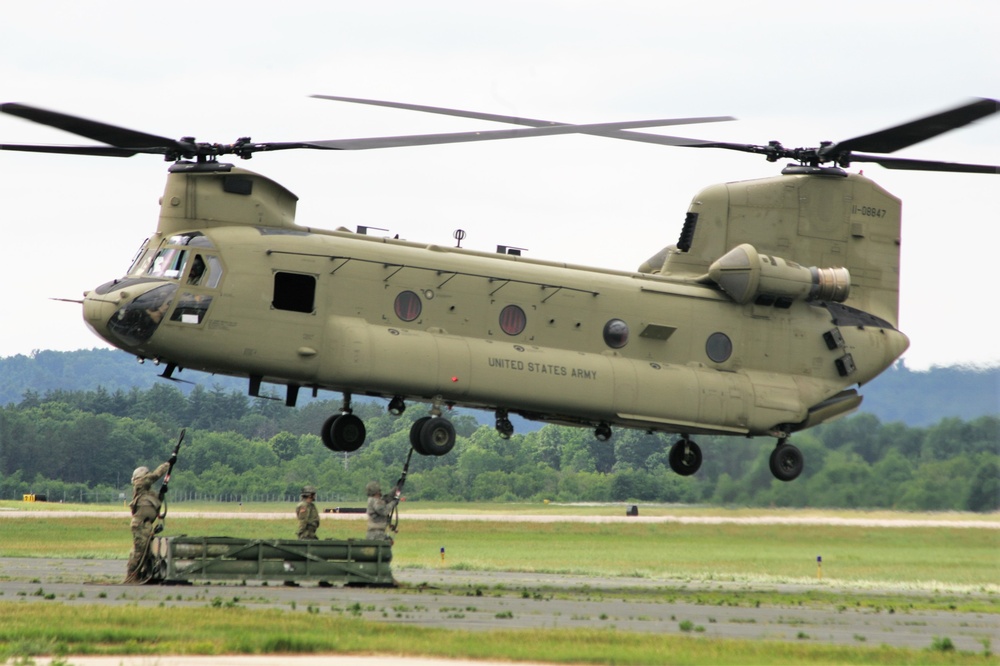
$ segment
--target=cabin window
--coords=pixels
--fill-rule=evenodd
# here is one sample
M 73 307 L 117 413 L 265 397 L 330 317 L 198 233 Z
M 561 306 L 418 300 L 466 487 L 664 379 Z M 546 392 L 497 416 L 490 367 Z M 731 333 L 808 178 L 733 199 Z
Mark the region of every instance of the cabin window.
M 522 309 L 516 305 L 507 305 L 500 313 L 499 323 L 501 328 L 506 334 L 514 336 L 522 333 L 526 325 L 526 315 Z
M 394 311 L 397 317 L 403 321 L 408 322 L 416 320 L 420 315 L 422 311 L 422 304 L 418 295 L 411 291 L 404 291 L 397 295 L 394 304 Z
M 603 332 L 603 337 L 606 344 L 610 347 L 616 349 L 622 348 L 627 344 L 629 336 L 629 329 L 627 323 L 620 319 L 611 319 L 605 325 Z
M 715 332 L 708 337 L 706 344 L 706 355 L 713 361 L 717 363 L 723 363 L 729 359 L 733 350 L 733 345 L 731 340 L 726 334 L 719 332 Z
M 316 277 L 312 275 L 282 272 L 276 272 L 274 276 L 274 290 L 272 304 L 274 309 L 305 313 L 312 313 L 315 308 Z

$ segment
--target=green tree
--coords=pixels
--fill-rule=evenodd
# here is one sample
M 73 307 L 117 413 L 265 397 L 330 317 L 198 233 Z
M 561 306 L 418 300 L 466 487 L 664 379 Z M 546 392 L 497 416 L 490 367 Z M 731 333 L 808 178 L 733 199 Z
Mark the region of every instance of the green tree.
M 995 457 L 984 455 L 971 480 L 964 508 L 970 511 L 981 512 L 990 512 L 1000 510 L 1000 465 Z

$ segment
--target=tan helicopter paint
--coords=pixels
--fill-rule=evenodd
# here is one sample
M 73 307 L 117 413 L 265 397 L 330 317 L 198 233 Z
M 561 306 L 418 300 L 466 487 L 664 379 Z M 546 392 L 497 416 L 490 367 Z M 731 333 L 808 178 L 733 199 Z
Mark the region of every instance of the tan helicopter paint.
M 851 296 L 847 303 L 861 310 L 877 315 L 895 326 L 898 320 L 898 294 L 901 203 L 898 199 L 864 176 L 849 173 L 846 177 L 805 175 L 785 175 L 773 178 L 710 186 L 695 196 L 689 210 L 700 215 L 690 252 L 668 252 L 660 273 L 680 278 L 704 275 L 713 261 L 741 243 L 749 243 L 762 253 L 792 259 L 802 266 L 847 267 L 851 277 Z
M 712 263 L 740 244 L 753 245 L 770 270 L 787 269 L 774 284 L 788 282 L 790 294 L 804 292 L 797 267 L 848 267 L 851 283 L 847 304 L 895 323 L 897 306 L 899 201 L 863 177 L 794 175 L 706 188 L 691 204 L 699 219 L 690 251 L 664 250 L 661 273 L 614 271 L 295 226 L 295 196 L 272 180 L 235 167 L 229 171 L 171 172 L 161 204 L 160 224 L 135 272 L 138 276 L 173 235 L 198 230 L 210 239 L 213 247 L 189 250 L 218 258 L 224 274 L 217 288 L 185 284 L 192 268 L 190 256 L 177 292 L 212 301 L 198 323 L 165 318 L 152 337 L 138 345 L 125 344 L 102 327 L 118 306 L 156 284 L 138 284 L 87 299 L 84 318 L 104 338 L 134 354 L 193 369 L 258 378 L 266 382 L 512 411 L 560 423 L 611 424 L 680 433 L 783 434 L 856 409 L 859 399 L 848 387 L 866 382 L 890 365 L 907 347 L 906 337 L 892 328 L 833 324 L 829 310 L 796 296 L 783 308 L 736 301 L 707 276 Z M 301 276 L 316 288 L 311 311 L 299 312 L 274 307 L 276 275 Z M 393 303 L 403 290 L 418 294 L 423 310 L 412 322 L 401 321 Z M 616 350 L 603 341 L 603 327 L 611 319 L 622 319 L 629 327 L 628 343 Z M 502 308 L 516 304 L 525 314 L 525 329 L 510 336 L 499 327 Z M 713 333 L 724 333 L 732 342 L 732 354 L 717 362 L 708 357 L 705 344 Z M 832 350 L 823 335 L 837 327 L 841 340 Z M 852 362 L 846 374 L 837 365 L 847 354 Z

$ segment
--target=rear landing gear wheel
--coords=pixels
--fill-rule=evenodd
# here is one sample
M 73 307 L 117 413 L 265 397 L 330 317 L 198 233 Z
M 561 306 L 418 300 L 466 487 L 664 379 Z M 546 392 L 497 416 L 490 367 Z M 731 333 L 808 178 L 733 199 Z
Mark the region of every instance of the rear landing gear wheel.
M 702 455 L 699 445 L 688 439 L 681 439 L 671 447 L 669 455 L 669 463 L 673 471 L 679 475 L 684 476 L 689 476 L 695 473 L 700 468 L 702 461 Z
M 784 439 L 780 440 L 770 456 L 769 463 L 772 474 L 779 480 L 787 482 L 795 479 L 802 473 L 804 466 L 804 457 L 800 450 L 796 447 L 792 445 L 784 443 Z

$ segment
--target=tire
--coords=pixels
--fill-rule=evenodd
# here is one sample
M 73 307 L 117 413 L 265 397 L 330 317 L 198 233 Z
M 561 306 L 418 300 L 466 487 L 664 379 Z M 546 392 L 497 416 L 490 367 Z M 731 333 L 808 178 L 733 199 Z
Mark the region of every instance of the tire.
M 702 453 L 699 446 L 691 440 L 678 440 L 671 448 L 669 454 L 669 463 L 673 471 L 679 475 L 684 476 L 689 476 L 697 472 L 702 463 Z
M 434 417 L 427 420 L 421 428 L 419 438 L 421 446 L 425 455 L 442 456 L 451 451 L 456 441 L 456 433 L 453 424 L 447 419 L 440 417 Z
M 776 447 L 772 452 L 769 461 L 770 468 L 773 475 L 778 479 L 785 482 L 791 481 L 797 478 L 803 470 L 804 466 L 804 458 L 801 452 L 797 447 L 787 444 L 783 444 Z
M 414 421 L 410 429 L 409 438 L 411 446 L 417 453 L 424 456 L 429 455 L 423 448 L 420 438 L 421 431 L 423 427 L 432 417 L 428 416 L 423 416 Z
M 336 421 L 340 418 L 341 414 L 335 414 L 328 418 L 323 425 L 320 433 L 323 444 L 330 450 L 336 452 L 340 452 L 336 442 L 332 436 L 332 429 Z
M 339 451 L 350 452 L 356 451 L 364 442 L 366 435 L 366 429 L 362 419 L 352 414 L 344 414 L 335 420 L 329 429 L 331 438 Z

